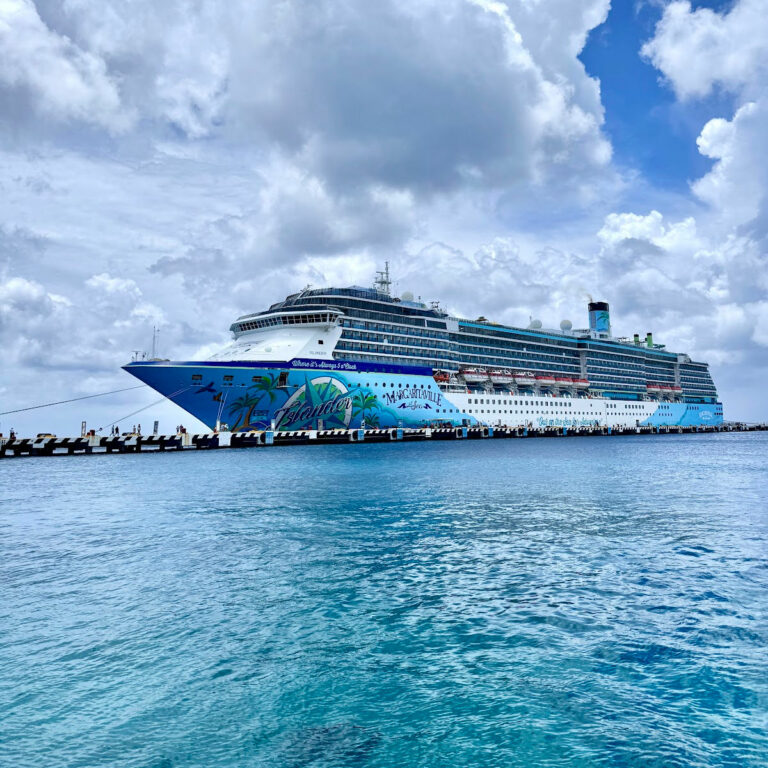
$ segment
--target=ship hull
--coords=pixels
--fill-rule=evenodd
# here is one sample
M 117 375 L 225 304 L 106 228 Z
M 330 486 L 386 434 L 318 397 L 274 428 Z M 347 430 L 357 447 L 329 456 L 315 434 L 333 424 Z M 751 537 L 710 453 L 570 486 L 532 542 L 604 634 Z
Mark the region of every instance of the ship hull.
M 284 363 L 234 362 L 135 362 L 124 369 L 174 402 L 213 430 L 218 427 L 235 431 L 267 429 L 286 430 L 374 427 L 422 427 L 440 424 L 577 427 L 582 426 L 674 426 L 719 425 L 723 420 L 721 404 L 627 402 L 598 398 L 557 397 L 509 392 L 443 392 L 435 381 L 429 369 L 331 360 L 299 359 Z

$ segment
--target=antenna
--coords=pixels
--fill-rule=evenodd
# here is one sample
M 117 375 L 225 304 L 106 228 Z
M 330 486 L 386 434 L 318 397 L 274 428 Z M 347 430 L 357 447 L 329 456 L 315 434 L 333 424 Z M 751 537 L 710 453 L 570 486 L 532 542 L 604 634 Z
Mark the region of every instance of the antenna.
M 376 271 L 376 276 L 374 283 L 375 288 L 380 292 L 390 296 L 391 294 L 391 287 L 392 283 L 389 272 L 389 262 L 385 261 L 385 270 Z
M 151 359 L 157 359 L 157 352 L 159 333 L 159 329 L 155 326 L 153 326 L 152 351 Z

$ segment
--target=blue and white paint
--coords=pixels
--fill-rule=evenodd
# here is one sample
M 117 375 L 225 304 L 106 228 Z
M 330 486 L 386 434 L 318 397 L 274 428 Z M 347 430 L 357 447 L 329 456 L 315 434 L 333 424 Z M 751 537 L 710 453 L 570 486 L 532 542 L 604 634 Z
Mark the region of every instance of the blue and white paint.
M 509 391 L 444 391 L 433 378 L 431 369 L 329 360 L 296 359 L 288 362 L 185 362 L 145 361 L 128 364 L 125 369 L 213 429 L 219 426 L 235 431 L 271 428 L 281 430 L 374 427 L 421 427 L 439 424 L 477 424 L 519 426 L 559 426 L 713 425 L 722 423 L 722 404 L 666 403 L 652 401 L 628 402 L 599 398 L 519 394 Z

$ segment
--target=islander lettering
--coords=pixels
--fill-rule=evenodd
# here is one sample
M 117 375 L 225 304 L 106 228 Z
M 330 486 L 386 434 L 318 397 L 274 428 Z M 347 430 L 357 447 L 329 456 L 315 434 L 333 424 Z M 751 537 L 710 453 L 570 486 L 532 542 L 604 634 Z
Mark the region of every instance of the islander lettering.
M 283 428 L 298 422 L 302 423 L 324 417 L 335 413 L 350 410 L 352 403 L 351 398 L 345 394 L 340 394 L 333 399 L 315 406 L 308 405 L 304 402 L 299 402 L 287 408 L 281 408 L 276 411 L 276 425 L 278 429 Z

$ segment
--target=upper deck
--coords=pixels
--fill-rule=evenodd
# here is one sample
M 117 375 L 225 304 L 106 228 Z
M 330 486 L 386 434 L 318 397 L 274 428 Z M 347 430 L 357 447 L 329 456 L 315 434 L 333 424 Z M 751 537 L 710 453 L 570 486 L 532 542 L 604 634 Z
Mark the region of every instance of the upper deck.
M 465 369 L 490 368 L 512 369 L 564 380 L 587 379 L 593 393 L 608 397 L 627 399 L 666 396 L 705 402 L 716 401 L 717 393 L 705 363 L 692 361 L 687 355 L 670 351 L 648 337 L 643 340 L 611 337 L 609 328 L 565 329 L 524 328 L 495 323 L 483 318 L 472 320 L 449 315 L 435 302 L 429 305 L 411 298 L 396 298 L 382 290 L 354 286 L 347 288 L 306 289 L 270 306 L 268 310 L 243 316 L 231 327 L 237 338 L 250 331 L 314 325 L 338 327 L 340 331 L 331 351 L 335 359 L 421 366 L 456 374 Z M 322 356 L 331 354 L 327 345 L 323 344 Z

